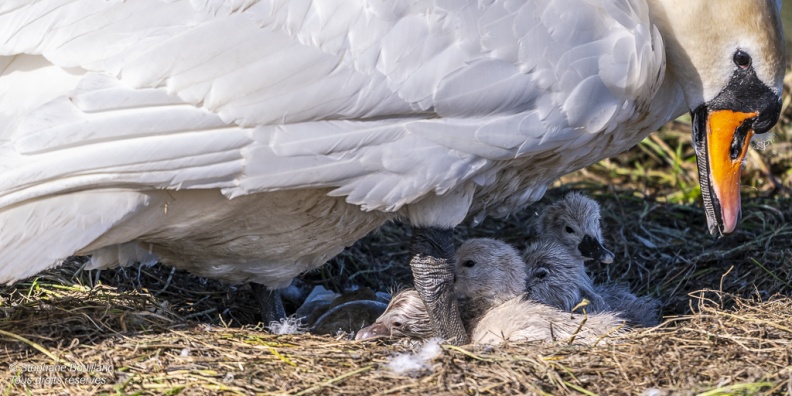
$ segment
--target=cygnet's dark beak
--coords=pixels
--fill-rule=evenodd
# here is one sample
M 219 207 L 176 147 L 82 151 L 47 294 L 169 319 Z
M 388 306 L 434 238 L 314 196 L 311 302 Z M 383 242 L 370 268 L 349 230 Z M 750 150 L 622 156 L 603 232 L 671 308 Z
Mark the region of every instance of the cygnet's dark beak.
M 599 261 L 606 264 L 612 263 L 615 257 L 615 255 L 601 244 L 599 240 L 586 234 L 578 247 L 580 254 L 585 257 Z
M 382 323 L 377 322 L 367 327 L 362 328 L 356 333 L 355 340 L 364 340 L 374 338 L 385 337 L 390 336 L 390 332 L 389 328 Z

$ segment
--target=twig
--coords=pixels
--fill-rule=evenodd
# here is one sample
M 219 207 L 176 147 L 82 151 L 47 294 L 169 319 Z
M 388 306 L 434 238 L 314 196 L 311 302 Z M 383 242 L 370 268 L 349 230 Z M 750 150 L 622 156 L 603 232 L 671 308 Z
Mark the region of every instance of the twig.
M 454 350 L 474 359 L 485 362 L 489 362 L 490 363 L 495 362 L 495 360 L 484 358 L 457 346 L 451 345 L 443 345 L 443 348 L 448 349 Z
M 61 359 L 39 344 L 18 335 L 2 330 L 0 330 L 0 334 L 17 340 L 27 344 L 37 350 L 41 352 L 50 358 L 55 362 L 59 364 L 67 364 L 68 362 Z
M 756 259 L 752 258 L 751 259 L 754 263 L 760 267 L 772 277 L 778 281 L 782 283 L 791 288 L 792 288 L 792 284 L 789 283 L 785 281 L 780 278 L 767 268 L 756 260 Z
M 770 382 L 762 382 L 760 383 L 756 383 L 736 384 L 729 386 L 716 388 L 708 391 L 697 394 L 696 396 L 713 396 L 727 394 L 733 394 L 752 393 L 764 388 L 768 387 L 772 387 L 774 384 Z
M 269 349 L 271 353 L 277 357 L 282 361 L 292 366 L 296 367 L 298 365 L 292 361 L 278 352 L 275 348 L 271 346 L 265 345 L 265 347 Z
M 792 329 L 775 323 L 760 319 L 756 319 L 741 317 L 741 316 L 728 313 L 724 312 L 720 312 L 719 314 L 733 318 L 749 322 L 758 323 L 764 324 L 786 332 L 792 333 Z
M 217 308 L 212 308 L 199 312 L 193 313 L 184 317 L 184 319 L 188 319 L 202 315 L 211 313 L 217 311 Z
M 583 319 L 580 323 L 578 327 L 572 335 L 568 341 L 568 345 L 572 345 L 572 344 L 579 333 L 582 329 L 584 325 L 587 321 L 587 313 L 585 307 L 589 304 L 589 300 L 584 298 L 580 303 L 573 307 L 572 312 L 578 309 L 576 308 L 582 307 Z M 574 319 L 574 316 L 570 317 Z
M 626 326 L 626 322 L 623 321 L 620 325 L 614 328 L 608 332 L 599 337 L 592 346 L 593 347 L 597 346 L 599 342 L 614 333 L 617 332 Z
M 169 286 L 172 280 L 174 274 L 176 270 L 176 267 L 173 267 L 171 270 L 169 275 L 164 286 L 158 291 L 154 293 L 154 296 L 158 296 L 166 290 Z

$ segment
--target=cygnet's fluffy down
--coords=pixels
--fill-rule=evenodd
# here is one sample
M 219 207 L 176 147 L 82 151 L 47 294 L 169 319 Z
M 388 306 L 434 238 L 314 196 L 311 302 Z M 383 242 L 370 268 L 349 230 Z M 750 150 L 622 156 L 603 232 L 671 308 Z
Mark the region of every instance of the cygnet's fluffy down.
M 426 307 L 415 289 L 405 289 L 393 295 L 385 311 L 376 320 L 373 324 L 358 331 L 355 337 L 356 340 L 384 337 L 404 337 L 422 339 L 428 339 L 435 336 Z
M 454 290 L 460 302 L 460 311 L 463 322 L 468 329 L 474 324 L 476 319 L 481 317 L 486 310 L 522 294 L 525 289 L 526 271 L 518 252 L 511 246 L 501 241 L 487 238 L 476 238 L 465 241 L 457 251 L 456 258 L 455 279 Z
M 595 285 L 595 291 L 601 295 L 603 299 L 607 302 L 612 312 L 617 312 L 629 325 L 645 327 L 657 326 L 660 322 L 659 316 L 661 305 L 658 300 L 648 296 L 637 296 L 630 292 L 629 288 L 625 285 L 613 284 Z
M 586 274 L 584 260 L 594 259 L 607 263 L 612 262 L 614 255 L 604 247 L 600 218 L 600 208 L 596 201 L 578 192 L 572 192 L 560 200 L 546 207 L 542 213 L 538 225 L 540 240 L 529 246 L 524 253 L 523 258 L 527 265 L 527 282 L 526 287 L 533 299 L 569 312 L 584 298 L 590 302 L 585 308 L 588 312 L 616 312 L 631 325 L 646 326 L 655 326 L 658 322 L 660 303 L 649 296 L 637 297 L 624 286 L 610 284 L 604 285 L 594 285 L 592 279 Z
M 525 276 L 525 268 L 516 251 L 509 245 L 493 239 L 472 239 L 465 242 L 457 251 L 457 269 L 455 287 L 460 303 L 464 325 L 475 343 L 497 344 L 506 341 L 521 341 L 570 339 L 583 321 L 584 316 L 562 312 L 557 309 L 534 301 L 523 295 Z M 364 339 L 382 336 L 404 336 L 423 339 L 432 338 L 433 334 L 426 309 L 414 289 L 406 289 L 395 295 L 386 311 L 373 325 L 359 331 L 355 339 Z M 614 314 L 603 313 L 590 315 L 576 336 L 575 343 L 592 344 L 602 336 L 621 326 L 624 321 Z
M 589 313 L 611 312 L 618 315 L 633 326 L 651 327 L 658 324 L 660 305 L 657 300 L 647 296 L 638 297 L 631 293 L 627 287 L 613 284 L 595 285 L 586 272 L 582 263 L 569 255 L 567 250 L 555 242 L 543 240 L 531 245 L 524 254 L 526 269 L 526 294 L 532 299 L 570 313 L 584 298 L 590 302 L 584 308 Z
M 472 343 L 496 345 L 505 342 L 548 341 L 567 341 L 578 344 L 591 345 L 607 336 L 621 333 L 624 328 L 624 320 L 615 314 L 606 312 L 585 315 L 565 313 L 553 307 L 531 300 L 526 296 L 514 298 L 489 310 L 480 318 L 475 326 L 469 333 Z
M 526 284 L 526 266 L 515 249 L 504 242 L 492 239 L 469 239 L 458 249 L 457 254 L 455 291 L 462 300 L 460 307 L 464 323 L 474 343 L 496 344 L 506 341 L 522 341 L 570 339 L 572 335 L 577 333 L 579 343 L 590 344 L 622 325 L 624 321 L 615 314 L 607 313 L 591 315 L 584 321 L 584 315 L 571 315 L 542 303 L 568 301 L 580 302 L 580 296 L 601 299 L 594 291 L 582 265 L 577 265 L 566 249 L 555 243 L 546 242 L 537 244 L 534 259 L 555 270 L 562 270 L 555 282 L 538 285 L 539 293 L 546 301 L 534 299 L 531 286 Z M 589 283 L 579 286 L 575 282 L 582 278 Z M 570 269 L 562 268 L 564 264 L 570 264 Z M 566 279 L 566 283 L 559 280 Z
M 544 208 L 540 217 L 537 227 L 541 239 L 554 241 L 568 249 L 569 254 L 577 260 L 583 261 L 592 259 L 606 263 L 611 263 L 614 259 L 614 254 L 604 247 L 602 230 L 600 222 L 600 208 L 597 202 L 583 194 L 578 192 L 571 192 L 562 199 Z
M 496 345 L 505 342 L 540 341 L 552 342 L 561 340 L 579 344 L 591 345 L 609 335 L 615 335 L 624 331 L 624 321 L 618 315 L 611 313 L 598 313 L 585 315 L 562 312 L 550 306 L 531 300 L 526 296 L 517 296 L 507 301 L 484 310 L 480 318 L 471 318 L 476 322 L 471 328 L 466 324 L 472 343 Z M 434 336 L 425 307 L 414 289 L 405 289 L 393 297 L 395 304 L 391 304 L 373 325 L 359 331 L 354 339 L 361 340 L 383 337 L 429 339 Z
M 593 282 L 586 272 L 583 262 L 570 254 L 569 250 L 560 244 L 551 240 L 543 239 L 527 247 L 523 256 L 526 276 L 525 289 L 527 294 L 534 300 L 554 307 L 564 311 L 571 312 L 584 298 L 589 301 L 588 312 L 609 310 L 610 306 L 594 289 Z

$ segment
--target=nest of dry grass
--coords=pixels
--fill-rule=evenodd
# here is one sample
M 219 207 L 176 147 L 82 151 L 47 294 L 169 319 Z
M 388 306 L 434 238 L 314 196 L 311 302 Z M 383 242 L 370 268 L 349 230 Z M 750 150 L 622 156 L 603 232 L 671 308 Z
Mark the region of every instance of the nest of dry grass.
M 447 346 L 421 370 L 398 375 L 387 367 L 393 355 L 416 349 L 404 343 L 371 343 L 305 335 L 269 335 L 252 326 L 239 328 L 182 322 L 172 311 L 151 309 L 159 300 L 149 293 L 118 292 L 105 286 L 91 290 L 74 288 L 56 296 L 49 292 L 34 296 L 51 304 L 39 303 L 37 309 L 16 310 L 29 314 L 2 325 L 5 342 L 0 384 L 7 394 L 313 394 L 429 394 L 462 393 L 501 394 L 704 394 L 784 394 L 789 391 L 792 378 L 792 298 L 776 296 L 767 300 L 747 299 L 716 291 L 704 291 L 691 295 L 692 314 L 672 317 L 659 327 L 631 332 L 612 344 L 592 347 L 570 346 L 565 342 L 516 344 L 495 348 L 475 346 L 459 347 Z

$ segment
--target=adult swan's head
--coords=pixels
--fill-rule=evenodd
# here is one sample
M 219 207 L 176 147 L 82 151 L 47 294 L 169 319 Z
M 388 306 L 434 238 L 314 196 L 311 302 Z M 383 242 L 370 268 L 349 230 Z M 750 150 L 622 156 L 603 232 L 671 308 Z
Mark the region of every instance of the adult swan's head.
M 697 154 L 700 183 L 710 232 L 724 234 L 734 231 L 740 216 L 740 168 L 753 134 L 766 134 L 774 125 L 780 116 L 782 83 L 785 69 L 783 33 L 780 18 L 780 1 L 766 0 L 747 1 L 741 0 L 649 0 L 652 17 L 661 31 L 667 48 L 667 65 L 670 76 L 685 83 L 680 85 L 692 115 L 694 146 Z

